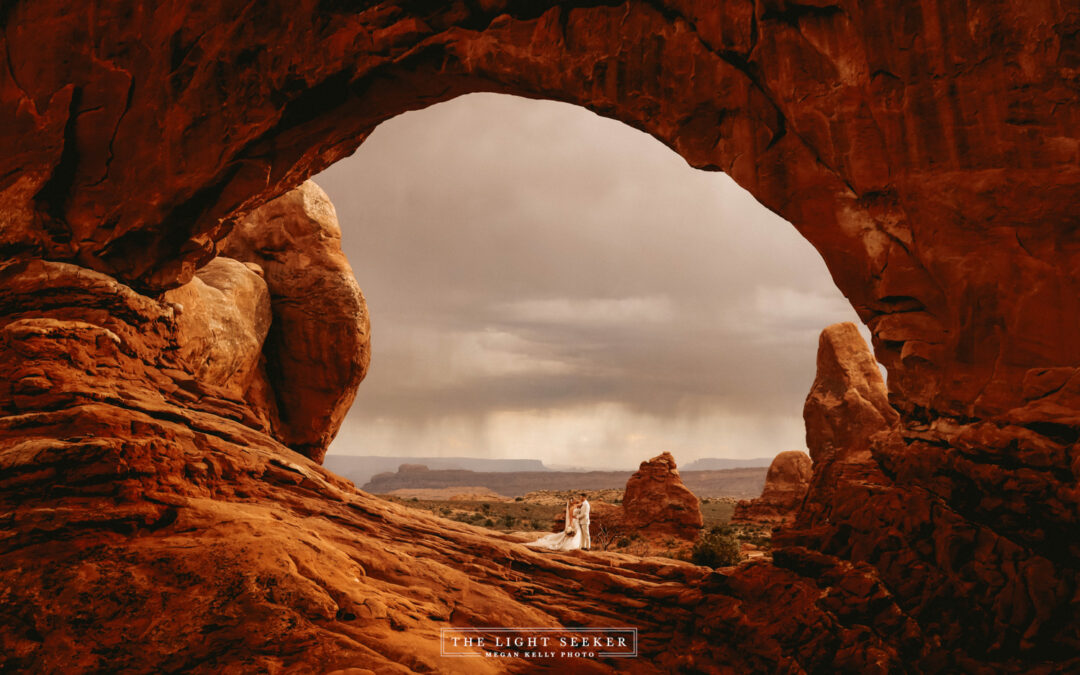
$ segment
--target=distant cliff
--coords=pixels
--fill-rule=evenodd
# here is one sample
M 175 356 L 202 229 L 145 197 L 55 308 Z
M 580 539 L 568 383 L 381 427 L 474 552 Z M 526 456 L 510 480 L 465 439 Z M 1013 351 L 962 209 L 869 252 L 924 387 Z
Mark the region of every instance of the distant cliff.
M 378 474 L 360 488 L 371 493 L 382 494 L 401 489 L 460 487 L 485 487 L 505 496 L 512 497 L 540 490 L 579 490 L 623 489 L 633 471 L 599 471 L 577 472 L 549 471 L 523 471 L 485 472 L 462 470 L 440 470 L 418 464 L 419 460 L 414 459 L 397 471 Z M 684 484 L 699 498 L 728 496 L 742 498 L 757 497 L 764 487 L 766 467 L 749 468 L 709 471 L 680 471 Z
M 764 467 L 768 467 L 773 459 L 769 457 L 763 457 L 748 459 L 736 459 L 711 457 L 709 458 L 701 458 L 688 463 L 680 469 L 681 474 L 687 471 L 710 471 L 741 468 Z
M 400 457 L 339 455 L 329 454 L 324 461 L 324 466 L 329 470 L 352 481 L 358 487 L 368 482 L 377 474 L 397 471 L 402 464 L 424 465 L 429 468 L 442 470 L 451 469 L 494 473 L 509 472 L 544 472 L 549 471 L 539 459 L 496 459 L 465 457 Z

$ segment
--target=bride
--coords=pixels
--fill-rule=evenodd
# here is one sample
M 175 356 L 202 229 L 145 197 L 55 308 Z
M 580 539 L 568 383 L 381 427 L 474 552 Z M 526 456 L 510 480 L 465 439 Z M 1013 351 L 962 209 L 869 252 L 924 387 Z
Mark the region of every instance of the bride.
M 579 505 L 575 504 L 571 510 L 571 501 L 567 500 L 565 516 L 565 526 L 562 532 L 549 534 L 525 545 L 532 547 L 556 551 L 567 551 L 580 549 L 582 545 L 582 535 L 580 529 L 577 525 L 577 518 Z

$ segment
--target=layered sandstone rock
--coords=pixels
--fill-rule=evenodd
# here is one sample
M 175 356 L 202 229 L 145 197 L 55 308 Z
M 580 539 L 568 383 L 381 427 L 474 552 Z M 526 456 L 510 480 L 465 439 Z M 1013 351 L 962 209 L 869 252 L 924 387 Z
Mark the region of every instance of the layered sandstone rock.
M 272 421 L 275 438 L 300 453 L 321 462 L 354 399 L 370 361 L 370 332 L 366 303 L 341 248 L 341 232 L 334 208 L 325 193 L 314 182 L 309 181 L 260 207 L 243 220 L 219 246 L 224 255 L 258 265 L 263 271 L 271 296 L 273 319 L 266 341 L 263 390 L 272 392 L 273 399 L 261 402 Z
M 787 451 L 778 454 L 770 464 L 762 494 L 753 500 L 740 500 L 736 507 L 732 518 L 733 522 L 778 525 L 789 523 L 794 519 L 796 511 L 801 507 L 811 480 L 812 464 L 810 457 L 802 451 Z
M 179 356 L 187 362 L 196 378 L 202 383 L 227 389 L 235 396 L 240 396 L 250 387 L 260 361 L 264 342 L 271 323 L 271 308 L 270 295 L 259 268 L 252 269 L 233 259 L 219 256 L 199 270 L 191 282 L 164 295 L 166 301 L 172 303 L 177 319 Z
M 622 672 L 625 660 L 575 661 L 442 657 L 439 631 L 448 626 L 634 626 L 640 629 L 639 671 L 791 668 L 795 661 L 818 669 L 841 658 L 854 667 L 901 667 L 904 655 L 892 646 L 896 636 L 915 630 L 871 571 L 825 556 L 794 552 L 781 571 L 756 567 L 731 575 L 683 563 L 610 554 L 562 555 L 532 551 L 511 537 L 411 510 L 367 495 L 261 432 L 245 400 L 195 374 L 186 351 L 179 304 L 146 297 L 101 274 L 63 263 L 37 261 L 0 266 L 0 658 L 4 672 L 259 672 L 322 673 L 354 667 L 380 672 L 498 673 L 587 668 L 596 673 Z M 799 611 L 776 617 L 761 595 L 787 598 Z M 821 649 L 807 650 L 796 636 L 812 632 L 828 636 Z M 854 623 L 839 610 L 860 612 Z M 745 634 L 737 643 L 722 636 Z
M 798 518 L 799 528 L 814 527 L 829 522 L 833 508 L 855 507 L 874 495 L 873 487 L 888 483 L 870 452 L 875 437 L 895 432 L 898 428 L 899 416 L 889 403 L 885 384 L 874 358 L 854 324 L 842 323 L 827 327 L 820 335 L 815 380 L 805 402 L 803 415 L 806 427 L 806 441 L 814 466 L 809 492 Z
M 622 503 L 624 524 L 626 528 L 648 535 L 671 535 L 682 539 L 693 540 L 704 525 L 700 507 L 700 500 L 683 484 L 674 459 L 667 451 L 643 463 L 627 482 Z
M 309 671 L 366 662 L 379 669 L 443 670 L 465 666 L 436 659 L 435 627 L 442 624 L 637 622 L 646 638 L 643 661 L 665 670 L 1027 672 L 1080 669 L 1078 439 L 1080 435 L 1080 230 L 1074 226 L 1080 172 L 1079 18 L 1055 3 L 636 1 L 621 4 L 435 3 L 174 3 L 152 7 L 107 0 L 68 3 L 11 1 L 0 7 L 0 333 L 0 670 Z M 618 119 L 655 135 L 695 167 L 724 170 L 810 239 L 871 331 L 900 424 L 872 437 L 858 499 L 838 500 L 774 552 L 774 560 L 727 575 L 629 562 L 617 568 L 529 557 L 472 530 L 388 508 L 361 494 L 323 488 L 334 480 L 263 433 L 266 390 L 239 396 L 201 381 L 182 355 L 177 315 L 155 295 L 190 281 L 234 222 L 356 148 L 378 123 L 404 111 L 479 90 L 558 98 Z M 525 671 L 531 664 L 470 661 L 468 667 Z

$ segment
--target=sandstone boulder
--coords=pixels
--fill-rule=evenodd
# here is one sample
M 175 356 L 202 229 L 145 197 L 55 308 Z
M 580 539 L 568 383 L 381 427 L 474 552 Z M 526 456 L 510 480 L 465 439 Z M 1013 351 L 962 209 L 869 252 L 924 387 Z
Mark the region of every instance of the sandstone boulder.
M 644 535 L 670 535 L 687 540 L 694 540 L 703 526 L 703 519 L 700 508 L 700 501 L 683 483 L 672 455 L 665 451 L 660 455 L 642 463 L 626 484 L 622 507 L 625 527 L 639 531 Z
M 221 254 L 261 266 L 270 292 L 273 319 L 264 349 L 266 386 L 261 389 L 273 394 L 263 405 L 270 409 L 275 437 L 293 449 L 320 462 L 336 434 L 366 372 L 370 357 L 370 333 L 366 303 L 341 248 L 341 232 L 333 206 L 324 192 L 311 180 L 251 212 L 220 245 Z
M 235 396 L 241 396 L 250 386 L 261 358 L 263 345 L 271 323 L 270 295 L 265 282 L 258 273 L 243 263 L 226 257 L 218 257 L 199 270 L 190 282 L 165 294 L 165 300 L 172 303 L 177 317 L 179 356 L 189 365 L 196 378 L 206 385 L 221 387 Z
M 741 500 L 737 505 L 732 518 L 733 522 L 781 525 L 792 521 L 806 494 L 812 476 L 812 461 L 806 453 L 799 451 L 786 451 L 778 454 L 771 463 L 767 473 L 765 485 L 761 496 L 752 500 Z

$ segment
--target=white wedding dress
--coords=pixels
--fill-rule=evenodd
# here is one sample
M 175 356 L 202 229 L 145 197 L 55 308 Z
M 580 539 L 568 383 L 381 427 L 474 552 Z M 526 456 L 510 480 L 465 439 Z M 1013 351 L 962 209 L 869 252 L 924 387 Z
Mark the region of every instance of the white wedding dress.
M 567 551 L 580 549 L 582 545 L 582 535 L 577 521 L 578 509 L 571 510 L 567 503 L 564 531 L 547 535 L 525 545 L 554 551 Z

